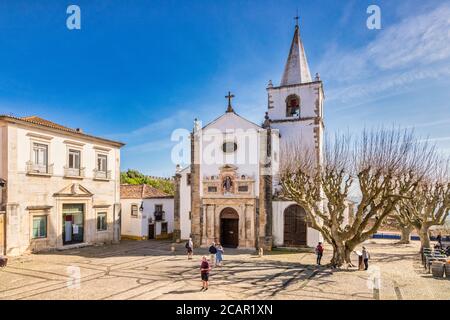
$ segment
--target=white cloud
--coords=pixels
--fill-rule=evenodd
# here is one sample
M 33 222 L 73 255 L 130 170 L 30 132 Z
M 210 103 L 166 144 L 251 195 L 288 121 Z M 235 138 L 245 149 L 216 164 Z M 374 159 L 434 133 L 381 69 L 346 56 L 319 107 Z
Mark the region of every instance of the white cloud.
M 450 57 L 450 4 L 444 4 L 430 12 L 419 15 L 414 15 L 410 16 L 394 26 L 388 28 L 380 33 L 376 40 L 367 47 L 368 59 L 373 60 L 380 69 L 392 69 L 402 67 L 415 67 L 418 65 L 426 65 L 435 62 L 441 61 Z
M 393 74 L 381 74 L 377 77 L 373 77 L 364 81 L 358 81 L 354 84 L 350 84 L 345 86 L 338 86 L 335 88 L 328 91 L 327 98 L 329 100 L 339 100 L 343 102 L 346 102 L 362 98 L 368 98 L 376 96 L 378 99 L 383 93 L 386 97 L 388 91 L 395 89 L 395 94 L 409 89 L 409 85 L 418 81 L 422 81 L 434 79 L 448 78 L 450 75 L 450 66 L 445 66 L 437 65 L 435 66 L 431 66 L 413 69 L 405 71 L 400 71 Z M 353 107 L 348 105 L 345 109 Z
M 415 82 L 430 79 L 444 78 L 448 79 L 450 72 L 450 5 L 444 4 L 434 10 L 418 15 L 413 14 L 396 24 L 391 25 L 380 31 L 378 36 L 374 40 L 364 47 L 353 49 L 344 49 L 333 45 L 323 57 L 318 69 L 335 83 L 334 89 L 327 92 L 327 100 L 340 100 L 346 102 L 357 98 L 359 99 L 376 95 L 379 96 L 393 89 L 400 90 Z

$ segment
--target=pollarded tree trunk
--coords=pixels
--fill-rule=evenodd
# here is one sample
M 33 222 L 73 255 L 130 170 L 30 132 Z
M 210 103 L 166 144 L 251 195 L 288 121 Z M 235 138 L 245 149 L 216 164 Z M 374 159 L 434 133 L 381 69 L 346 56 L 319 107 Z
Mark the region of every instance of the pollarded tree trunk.
M 408 226 L 406 227 L 402 227 L 401 230 L 401 238 L 399 243 L 404 244 L 409 244 L 410 242 L 411 233 L 413 229 L 413 226 Z
M 339 243 L 335 241 L 332 245 L 333 249 L 333 256 L 331 261 L 331 265 L 334 267 L 339 267 L 344 265 L 345 264 L 349 265 L 350 266 L 354 266 L 351 262 L 351 258 L 350 256 L 354 248 L 350 248 L 344 243 L 343 242 Z
M 424 248 L 431 248 L 430 243 L 429 230 L 429 226 L 424 224 L 423 224 L 420 230 L 419 229 L 419 233 L 421 244 L 421 250 Z

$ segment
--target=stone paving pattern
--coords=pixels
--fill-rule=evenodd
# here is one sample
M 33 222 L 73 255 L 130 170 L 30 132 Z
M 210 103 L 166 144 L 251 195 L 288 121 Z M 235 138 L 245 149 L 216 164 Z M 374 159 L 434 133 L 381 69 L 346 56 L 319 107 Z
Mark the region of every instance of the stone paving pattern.
M 225 259 L 223 267 L 213 267 L 210 278 L 210 289 L 206 292 L 200 292 L 201 286 L 199 268 L 201 256 L 207 253 L 207 249 L 196 249 L 193 260 L 186 260 L 184 244 L 177 244 L 175 252 L 170 251 L 171 243 L 164 241 L 123 241 L 118 245 L 90 247 L 22 256 L 9 261 L 8 267 L 0 269 L 0 299 L 111 299 L 116 300 L 139 299 L 256 299 L 260 300 L 271 299 L 422 299 L 450 299 L 450 278 L 435 279 L 423 269 L 418 253 L 419 247 L 417 242 L 407 245 L 399 245 L 389 240 L 370 240 L 365 243 L 371 254 L 371 267 L 378 267 L 381 273 L 381 287 L 378 294 L 368 286 L 369 272 L 350 269 L 338 271 L 316 266 L 314 252 L 295 252 L 284 250 L 274 251 L 259 257 L 251 250 L 225 249 Z M 68 287 L 70 266 L 79 266 L 81 273 L 80 289 Z M 328 262 L 331 254 L 330 247 L 325 247 L 323 262 Z

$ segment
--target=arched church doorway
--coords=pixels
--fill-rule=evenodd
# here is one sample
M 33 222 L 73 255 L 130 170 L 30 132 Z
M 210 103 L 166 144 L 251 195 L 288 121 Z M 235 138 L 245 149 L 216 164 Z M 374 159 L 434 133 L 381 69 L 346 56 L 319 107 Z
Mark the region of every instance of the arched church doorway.
M 306 214 L 305 209 L 298 205 L 291 205 L 285 209 L 284 214 L 284 246 L 307 246 L 307 231 Z
M 223 209 L 220 215 L 221 242 L 222 246 L 226 247 L 230 247 L 237 248 L 239 243 L 238 235 L 239 229 L 238 231 L 239 225 L 239 216 L 235 209 L 229 207 L 224 209 Z

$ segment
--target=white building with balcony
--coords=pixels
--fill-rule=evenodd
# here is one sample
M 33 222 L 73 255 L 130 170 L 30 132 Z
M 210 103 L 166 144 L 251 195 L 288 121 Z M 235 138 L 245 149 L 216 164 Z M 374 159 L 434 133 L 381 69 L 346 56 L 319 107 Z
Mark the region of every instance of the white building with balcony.
M 174 197 L 164 192 L 146 184 L 136 185 L 129 185 L 123 184 L 121 187 L 121 206 L 122 210 L 121 219 L 121 235 L 122 239 L 142 240 L 153 239 L 171 239 L 173 235 L 174 219 Z
M 85 134 L 79 129 L 71 129 L 35 116 L 20 118 L 9 116 L 0 116 L 0 179 L 5 181 L 2 191 L 0 214 L 0 254 L 13 255 L 43 250 L 100 243 L 112 243 L 120 240 L 120 150 L 122 143 Z

